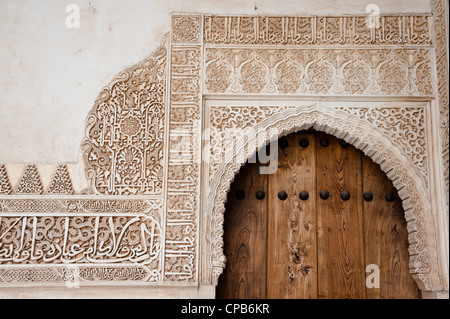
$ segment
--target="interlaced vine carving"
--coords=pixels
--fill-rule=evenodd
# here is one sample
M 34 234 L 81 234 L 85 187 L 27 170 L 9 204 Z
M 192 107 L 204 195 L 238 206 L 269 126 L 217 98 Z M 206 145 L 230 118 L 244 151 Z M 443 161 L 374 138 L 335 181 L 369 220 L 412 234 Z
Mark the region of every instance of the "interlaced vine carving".
M 208 93 L 287 94 L 378 95 L 432 96 L 433 92 L 431 84 L 431 54 L 429 49 L 372 49 L 368 50 L 356 49 L 272 49 L 252 49 L 208 48 L 206 52 L 206 72 L 205 85 Z
M 38 171 L 36 165 L 27 165 L 19 181 L 14 190 L 14 194 L 42 194 L 43 188 Z
M 138 194 L 162 194 L 164 139 L 165 98 L 166 74 L 166 49 L 162 47 L 155 54 L 137 66 L 123 72 L 107 87 L 103 89 L 92 110 L 89 114 L 85 140 L 83 141 L 84 157 L 87 168 L 87 175 L 92 182 L 92 186 L 97 193 L 117 195 Z
M 428 187 L 429 181 L 429 165 L 428 158 L 426 126 L 425 121 L 425 111 L 423 107 L 387 107 L 383 108 L 353 107 L 341 107 L 340 110 L 356 116 L 361 119 L 366 120 L 390 136 L 396 144 L 400 146 L 402 150 L 414 164 L 423 180 L 424 184 Z
M 408 16 L 380 16 L 380 28 L 369 28 L 367 16 L 337 17 L 273 17 L 267 16 L 263 17 L 245 16 L 206 16 L 204 26 L 204 43 L 209 44 L 222 44 L 245 45 L 249 44 L 270 45 L 382 45 L 396 45 L 400 44 L 421 45 L 431 44 L 429 20 L 428 15 L 412 15 Z

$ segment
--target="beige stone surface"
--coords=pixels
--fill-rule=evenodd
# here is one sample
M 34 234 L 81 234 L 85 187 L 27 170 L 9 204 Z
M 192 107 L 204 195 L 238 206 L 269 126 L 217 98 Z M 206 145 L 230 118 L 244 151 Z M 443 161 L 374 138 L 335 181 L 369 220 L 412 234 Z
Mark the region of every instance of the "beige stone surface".
M 364 151 L 385 170 L 402 197 L 410 235 L 411 269 L 421 289 L 448 290 L 448 241 L 436 227 L 443 220 L 444 208 L 437 199 L 442 197 L 441 187 L 433 177 L 440 175 L 440 160 L 433 159 L 437 134 L 430 118 L 435 117 L 432 87 L 425 84 L 436 81 L 431 66 L 433 62 L 427 27 L 414 29 L 431 21 L 427 16 L 420 18 L 395 17 L 385 21 L 394 37 L 377 37 L 375 31 L 368 33 L 361 18 L 339 18 L 332 15 L 363 15 L 368 1 L 258 1 L 239 2 L 173 1 L 161 4 L 151 1 L 99 1 L 81 2 L 81 28 L 70 30 L 65 27 L 65 5 L 56 5 L 56 1 L 40 3 L 4 1 L 0 17 L 0 64 L 5 71 L 0 76 L 0 92 L 4 98 L 0 108 L 0 165 L 0 180 L 4 197 L 0 205 L 8 231 L 23 234 L 20 243 L 32 240 L 32 245 L 21 245 L 13 257 L 4 249 L 3 256 L 19 263 L 31 256 L 36 267 L 31 280 L 27 271 L 5 267 L 0 277 L 10 283 L 6 287 L 20 287 L 26 280 L 31 289 L 5 288 L 0 291 L 0 298 L 77 298 L 81 295 L 90 298 L 134 298 L 142 294 L 149 298 L 171 297 L 182 298 L 214 297 L 214 286 L 192 287 L 194 283 L 215 284 L 225 264 L 221 248 L 223 208 L 229 184 L 242 163 L 220 159 L 221 167 L 212 160 L 209 178 L 207 165 L 196 166 L 201 157 L 199 132 L 204 114 L 214 115 L 201 95 L 205 91 L 217 104 L 217 94 L 225 92 L 232 97 L 222 105 L 230 108 L 233 93 L 240 101 L 247 94 L 265 94 L 270 105 L 280 105 L 278 98 L 291 104 L 289 94 L 306 94 L 306 106 L 264 115 L 266 128 L 276 128 L 277 136 L 296 129 L 311 127 L 343 138 Z M 277 56 L 288 60 L 264 66 L 261 62 L 267 54 L 241 47 L 251 37 L 221 37 L 221 27 L 216 28 L 216 38 L 237 46 L 243 65 L 229 64 L 215 47 L 218 43 L 206 41 L 207 51 L 201 49 L 201 15 L 172 15 L 171 47 L 162 47 L 141 64 L 134 64 L 150 54 L 170 28 L 170 11 L 220 14 L 327 15 L 326 20 L 337 36 L 326 37 L 327 31 L 314 33 L 320 41 L 315 46 L 345 43 L 364 38 L 365 46 L 387 46 L 373 56 L 356 52 L 351 55 L 353 62 L 329 48 L 316 50 L 317 62 L 305 64 L 292 58 L 301 55 L 299 50 L 280 48 Z M 110 280 L 109 274 L 145 281 L 164 282 L 166 287 L 145 287 L 135 281 L 135 287 L 120 288 L 84 287 L 77 289 L 49 288 L 44 283 L 65 281 L 79 274 L 74 270 L 55 267 L 50 273 L 44 264 L 58 257 L 55 250 L 46 251 L 45 242 L 36 238 L 36 255 L 25 250 L 34 246 L 35 238 L 26 236 L 32 227 L 33 237 L 40 233 L 48 218 L 69 229 L 79 229 L 75 212 L 90 218 L 91 235 L 107 228 L 115 248 L 125 252 L 119 239 L 116 243 L 112 225 L 137 223 L 142 233 L 141 239 L 151 244 L 148 252 L 157 261 L 149 266 L 112 269 L 83 266 L 81 272 L 84 279 Z M 168 80 L 167 95 L 163 83 L 159 90 L 158 106 L 165 106 L 171 117 L 162 115 L 158 124 L 143 122 L 143 114 L 127 114 L 132 110 L 119 107 L 137 82 L 141 92 L 148 78 L 164 83 Z M 145 126 L 165 127 L 159 141 L 168 148 L 158 153 L 155 169 L 146 166 L 146 184 L 124 184 L 123 179 L 139 177 L 141 159 L 139 155 L 148 145 L 137 145 L 146 138 L 130 139 Z M 382 13 L 430 12 L 428 1 L 377 1 Z M 284 32 L 281 40 L 273 30 L 260 33 L 263 45 L 280 45 L 279 41 L 298 41 L 285 17 L 277 17 L 270 21 Z M 315 69 L 344 75 L 346 80 L 366 85 L 355 87 L 343 81 L 325 88 L 314 86 L 323 82 Z M 294 88 L 284 81 L 283 71 L 290 72 L 293 63 L 313 81 Z M 254 34 L 252 27 L 265 27 L 258 18 L 217 17 L 238 25 L 246 18 L 248 36 Z M 361 68 L 365 81 L 345 74 L 346 62 Z M 230 69 L 235 79 L 230 78 L 230 88 L 210 84 L 209 79 L 231 77 Z M 344 105 L 330 105 L 325 95 L 319 103 L 312 100 L 316 94 L 329 95 Z M 81 253 L 96 261 L 102 260 L 102 253 L 96 254 L 83 245 Z M 166 241 L 164 258 L 157 240 L 164 231 L 166 237 L 180 240 Z M 120 76 L 134 79 L 121 86 L 120 78 L 111 82 L 112 77 L 133 64 Z M 352 21 L 359 21 L 361 38 L 353 37 Z M 247 128 L 258 128 L 258 120 L 248 116 Z M 191 282 L 183 288 L 171 286 L 170 281 Z M 47 236 L 52 240 L 60 235 L 57 227 Z M 129 214 L 138 208 L 145 209 L 145 216 Z M 141 196 L 132 208 L 129 194 Z M 254 77 L 260 77 L 257 87 L 245 79 Z M 404 33 L 395 34 L 397 23 L 404 26 Z M 64 201 L 74 193 L 81 198 L 74 201 Z M 78 244 L 69 237 L 68 243 L 75 251 Z M 225 108 L 226 119 L 232 119 L 233 111 Z M 166 51 L 172 62 L 166 72 Z M 101 89 L 108 84 L 101 97 L 93 104 Z M 116 195 L 125 196 L 126 205 L 117 200 Z M 122 261 L 137 261 L 132 253 Z M 402 138 L 404 132 L 416 132 L 407 139 Z M 376 57 L 381 57 L 382 66 L 376 67 Z M 87 194 L 88 180 L 95 184 Z M 112 132 L 97 138 L 98 131 Z M 84 153 L 79 153 L 82 136 Z M 124 235 L 131 236 L 129 230 L 124 226 Z M 252 138 L 259 145 L 267 141 Z M 200 180 L 200 168 L 207 177 Z M 119 165 L 103 165 L 110 160 Z M 365 99 L 369 94 L 375 106 Z M 381 104 L 384 98 L 394 104 Z M 241 151 L 243 159 L 251 155 Z M 399 49 L 408 44 L 408 50 Z M 203 82 L 207 90 L 200 89 Z M 107 220 L 103 215 L 112 214 Z
M 116 0 L 76 1 L 80 8 L 80 29 L 68 29 L 64 23 L 69 14 L 64 10 L 71 1 L 63 2 L 57 0 L 37 1 L 25 1 L 3 0 L 0 4 L 0 93 L 2 97 L 0 111 L 0 163 L 16 162 L 51 163 L 77 162 L 86 117 L 100 91 L 117 73 L 143 59 L 157 48 L 164 34 L 170 30 L 170 12 L 198 12 L 216 14 L 264 14 L 281 15 L 364 14 L 366 6 L 375 2 L 371 0 L 281 0 L 277 1 L 261 0 L 214 0 L 173 0 L 169 1 L 147 0 Z M 430 11 L 429 0 L 377 0 L 381 13 L 422 13 Z

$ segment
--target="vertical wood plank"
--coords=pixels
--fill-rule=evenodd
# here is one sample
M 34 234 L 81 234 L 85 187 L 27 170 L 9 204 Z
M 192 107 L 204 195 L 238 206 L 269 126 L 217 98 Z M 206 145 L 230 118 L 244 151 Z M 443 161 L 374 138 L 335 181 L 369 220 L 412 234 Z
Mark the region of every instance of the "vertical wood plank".
M 352 146 L 344 148 L 339 145 L 338 139 L 324 134 L 317 134 L 317 191 L 328 190 L 330 195 L 329 200 L 317 199 L 318 227 L 319 298 L 332 299 L 360 299 L 365 298 L 365 286 L 362 205 L 362 174 L 361 153 Z M 340 193 L 345 190 L 349 191 L 351 198 L 347 201 L 341 200 Z M 329 139 L 330 143 L 328 147 L 320 146 L 321 138 Z
M 315 157 L 315 139 L 313 135 L 292 134 L 286 138 L 289 146 L 284 149 L 279 148 L 278 168 L 275 174 L 268 175 L 269 179 L 269 190 L 268 203 L 269 207 L 268 236 L 268 255 L 267 276 L 268 298 L 287 299 L 298 299 L 317 298 L 317 263 L 316 240 Z M 305 190 L 309 192 L 309 199 L 305 201 L 299 200 L 299 193 Z M 305 148 L 299 147 L 299 140 L 304 138 L 309 140 L 309 146 Z M 285 191 L 289 197 L 284 201 L 279 199 L 278 195 L 279 191 Z
M 364 156 L 363 165 L 363 170 L 364 174 L 363 183 L 363 188 L 365 192 L 371 192 L 375 198 L 370 202 L 364 201 L 364 207 L 365 255 L 366 261 L 366 265 L 373 264 L 378 265 L 380 272 L 380 289 L 375 288 L 367 289 L 367 298 L 372 299 L 413 299 L 421 297 L 420 290 L 409 272 L 408 234 L 401 200 L 398 196 L 396 191 L 392 183 L 378 165 L 373 162 L 370 158 Z M 387 192 L 392 192 L 396 195 L 394 202 L 388 203 L 384 197 Z
M 261 299 L 266 298 L 266 273 L 267 251 L 267 175 L 259 175 L 259 164 L 247 164 L 241 170 L 232 185 L 227 199 L 224 227 L 224 252 L 227 259 L 226 267 L 223 274 L 219 279 L 219 284 L 216 292 L 218 298 L 229 299 Z M 255 196 L 256 191 L 263 191 L 266 196 L 263 200 L 258 200 Z M 237 191 L 245 191 L 245 198 L 239 200 L 236 196 Z

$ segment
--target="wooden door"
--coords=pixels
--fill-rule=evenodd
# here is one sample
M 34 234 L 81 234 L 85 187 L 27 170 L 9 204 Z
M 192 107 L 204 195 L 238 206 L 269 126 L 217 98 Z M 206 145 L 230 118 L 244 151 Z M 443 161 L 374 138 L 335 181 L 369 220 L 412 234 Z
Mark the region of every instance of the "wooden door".
M 276 173 L 268 175 L 259 174 L 259 164 L 246 164 L 241 170 L 232 185 L 227 199 L 224 230 L 224 252 L 227 258 L 226 270 L 219 280 L 217 298 L 258 299 L 268 298 L 287 299 L 331 299 L 420 298 L 420 291 L 409 272 L 408 234 L 401 202 L 391 182 L 378 166 L 352 146 L 329 135 L 311 132 L 292 134 L 279 140 L 278 168 Z M 366 268 L 372 271 L 374 264 L 379 270 L 379 288 L 366 285 L 366 279 L 372 272 L 366 273 Z

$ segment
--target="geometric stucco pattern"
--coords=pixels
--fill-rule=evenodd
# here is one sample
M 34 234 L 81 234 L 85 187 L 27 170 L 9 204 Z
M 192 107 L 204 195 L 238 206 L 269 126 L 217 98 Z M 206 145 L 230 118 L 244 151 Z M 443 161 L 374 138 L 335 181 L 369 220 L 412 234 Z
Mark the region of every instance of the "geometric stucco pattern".
M 422 179 L 427 188 L 429 184 L 429 172 L 428 149 L 426 126 L 425 108 L 421 106 L 416 107 L 387 107 L 383 108 L 371 107 L 343 107 L 338 109 L 356 116 L 369 122 L 376 127 L 380 129 L 389 136 L 400 147 L 403 152 L 415 166 L 418 174 Z
M 448 219 L 449 205 L 448 201 L 449 195 L 449 165 L 450 161 L 449 140 L 449 65 L 448 61 L 449 57 L 448 46 L 448 18 L 449 20 L 448 14 L 449 6 L 448 1 L 444 0 L 431 0 L 430 3 L 433 14 L 434 28 L 434 37 L 436 56 L 437 90 L 438 88 L 438 100 L 440 119 L 440 133 L 443 158 L 444 183 L 446 192 L 447 208 L 447 217 Z
M 359 119 L 366 121 L 380 129 L 395 142 L 414 165 L 424 184 L 428 189 L 429 179 L 429 163 L 428 159 L 425 106 L 405 106 L 370 107 L 357 107 L 351 106 L 337 107 L 337 109 L 355 116 Z M 253 127 L 288 108 L 293 109 L 300 106 L 216 106 L 210 106 L 210 153 L 209 168 L 210 180 L 214 179 L 219 164 L 223 162 L 225 154 L 236 145 L 237 141 L 245 137 Z
M 431 77 L 431 51 L 427 49 L 314 49 L 295 50 L 277 49 L 272 50 L 260 49 L 217 48 L 206 50 L 206 72 L 205 81 L 207 93 L 285 94 L 295 94 L 310 95 L 325 94 L 338 95 L 342 94 L 361 95 L 393 95 L 416 96 L 431 96 L 433 92 Z
M 382 16 L 377 28 L 368 28 L 364 17 L 271 17 L 213 16 L 176 14 L 172 16 L 170 33 L 152 56 L 119 74 L 100 94 L 88 116 L 82 148 L 86 178 L 90 184 L 89 189 L 77 193 L 65 164 L 55 166 L 50 182 L 44 185 L 36 165 L 26 165 L 22 175 L 12 183 L 8 176 L 8 164 L 0 166 L 0 285 L 56 283 L 78 280 L 83 284 L 110 282 L 143 283 L 161 285 L 216 284 L 226 262 L 223 253 L 223 214 L 227 193 L 236 173 L 258 146 L 295 130 L 314 128 L 347 140 L 380 164 L 399 191 L 408 223 L 411 272 L 422 289 L 442 290 L 430 193 L 431 172 L 434 168 L 429 156 L 428 104 L 434 95 L 432 15 Z M 204 119 L 205 94 L 223 99 L 232 96 L 260 96 L 309 97 L 308 101 L 297 107 L 295 103 L 255 105 L 245 102 L 243 107 L 213 105 L 208 109 L 209 119 Z M 389 107 L 358 105 L 336 107 L 311 101 L 313 96 L 375 98 L 406 98 L 414 102 L 391 103 Z M 238 161 L 228 155 L 229 132 L 236 133 Z M 210 148 L 202 154 L 202 130 L 206 123 L 211 130 Z M 240 134 L 253 134 L 263 128 L 270 129 L 262 140 L 240 139 Z M 206 153 L 210 159 L 209 164 L 201 162 Z
M 371 124 L 354 116 L 336 109 L 328 108 L 323 105 L 313 105 L 303 108 L 288 108 L 256 126 L 251 134 L 255 134 L 259 131 L 267 132 L 266 141 L 293 131 L 312 128 L 346 139 L 369 156 L 380 165 L 399 190 L 399 194 L 403 201 L 410 237 L 411 272 L 422 289 L 430 289 L 434 287 L 441 287 L 439 273 L 437 269 L 437 260 L 434 235 L 429 233 L 430 226 L 429 222 L 433 220 L 431 213 L 430 202 L 421 195 L 426 191 L 413 165 L 406 159 L 392 142 L 390 138 L 378 129 L 374 129 Z M 226 261 L 222 251 L 223 239 L 223 220 L 226 200 L 231 181 L 240 168 L 255 151 L 264 144 L 264 140 L 251 146 L 248 142 L 254 140 L 254 136 L 240 141 L 233 152 L 234 156 L 226 156 L 229 160 L 223 161 L 219 166 L 216 173 L 217 178 L 211 182 L 211 190 L 209 201 L 212 216 L 213 274 L 213 281 L 217 282 Z
M 160 48 L 154 55 L 131 69 L 121 72 L 111 84 L 103 89 L 87 119 L 86 137 L 83 143 L 84 153 L 88 176 L 96 193 L 117 195 L 140 194 L 162 194 L 164 137 L 164 130 L 166 70 L 166 52 L 165 48 Z

